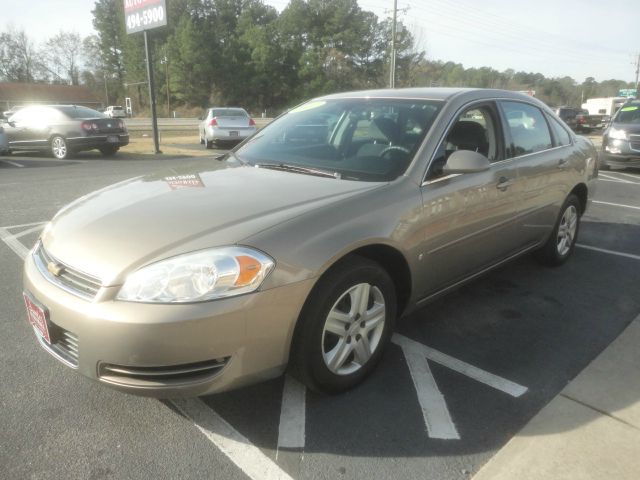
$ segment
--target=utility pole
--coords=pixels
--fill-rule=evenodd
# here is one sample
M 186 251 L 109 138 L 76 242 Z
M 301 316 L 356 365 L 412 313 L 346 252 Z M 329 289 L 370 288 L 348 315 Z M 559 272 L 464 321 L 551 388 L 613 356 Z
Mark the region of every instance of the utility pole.
M 148 30 L 143 30 L 147 64 L 147 69 L 149 88 L 149 92 L 151 107 L 151 115 L 153 132 L 154 142 L 154 153 L 161 154 L 162 152 L 159 147 L 159 143 L 156 108 L 155 87 L 153 66 L 150 46 L 148 40 Z
M 109 101 L 108 88 L 106 71 L 104 69 L 103 72 L 105 89 L 105 97 L 106 99 L 105 108 L 109 105 Z
M 640 76 L 640 54 L 639 52 L 635 63 L 636 67 L 635 75 L 636 73 L 635 82 L 636 94 L 636 98 L 640 98 L 638 90 L 640 86 L 639 82 Z
M 390 70 L 390 75 L 389 88 L 395 88 L 395 81 L 396 59 L 396 41 L 397 7 L 397 0 L 394 0 L 394 3 L 392 19 L 392 40 L 391 47 Z
M 168 57 L 165 55 L 163 59 L 161 60 L 161 64 L 165 65 L 166 92 L 167 98 L 167 117 L 169 118 L 171 117 L 170 102 L 170 93 L 169 68 L 169 64 Z

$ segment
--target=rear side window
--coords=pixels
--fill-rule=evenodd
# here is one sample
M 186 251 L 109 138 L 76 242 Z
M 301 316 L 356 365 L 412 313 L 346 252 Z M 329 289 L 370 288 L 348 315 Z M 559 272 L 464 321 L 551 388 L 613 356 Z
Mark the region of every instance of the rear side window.
M 564 127 L 561 126 L 559 122 L 555 118 L 549 117 L 550 124 L 553 131 L 556 142 L 556 146 L 565 146 L 571 144 L 571 137 Z
M 548 125 L 541 111 L 537 108 L 528 104 L 517 102 L 509 102 L 505 101 L 500 103 L 507 120 L 507 128 L 511 136 L 513 146 L 511 156 L 519 156 L 537 152 L 552 148 L 552 140 Z

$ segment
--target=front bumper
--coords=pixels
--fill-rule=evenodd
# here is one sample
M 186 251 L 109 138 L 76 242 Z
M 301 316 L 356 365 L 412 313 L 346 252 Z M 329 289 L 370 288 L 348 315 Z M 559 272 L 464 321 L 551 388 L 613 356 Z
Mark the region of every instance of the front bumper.
M 115 301 L 119 287 L 102 287 L 94 300 L 90 301 L 63 290 L 41 275 L 30 253 L 24 265 L 24 290 L 48 311 L 50 329 L 56 331 L 58 340 L 52 337 L 52 345 L 48 345 L 36 334 L 42 346 L 57 358 L 83 375 L 106 385 L 128 393 L 165 398 L 180 396 L 195 396 L 219 392 L 274 377 L 282 373 L 288 360 L 289 348 L 296 320 L 313 283 L 309 280 L 260 292 L 208 302 L 189 304 L 149 304 Z M 71 348 L 71 357 L 64 356 L 65 349 Z

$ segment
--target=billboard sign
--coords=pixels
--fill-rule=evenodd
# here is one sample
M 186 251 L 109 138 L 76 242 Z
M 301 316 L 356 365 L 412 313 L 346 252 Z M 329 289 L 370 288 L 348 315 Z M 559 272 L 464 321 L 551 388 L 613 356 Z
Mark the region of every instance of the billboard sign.
M 129 34 L 151 29 L 167 25 L 167 19 L 166 0 L 124 0 L 124 8 L 126 31 Z
M 617 96 L 621 97 L 634 98 L 638 95 L 636 89 L 620 89 Z

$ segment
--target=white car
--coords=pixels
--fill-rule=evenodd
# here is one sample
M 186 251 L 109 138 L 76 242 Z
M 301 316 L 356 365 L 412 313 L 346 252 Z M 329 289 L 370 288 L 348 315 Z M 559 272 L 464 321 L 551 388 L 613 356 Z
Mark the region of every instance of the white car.
M 213 148 L 213 144 L 230 143 L 238 143 L 256 132 L 257 128 L 255 122 L 243 108 L 218 108 L 214 107 L 206 110 L 200 118 L 199 130 L 200 144 L 204 144 L 208 148 Z
M 126 118 L 126 114 L 125 109 L 121 106 L 108 106 L 104 111 L 104 113 L 107 117 L 112 118 Z

